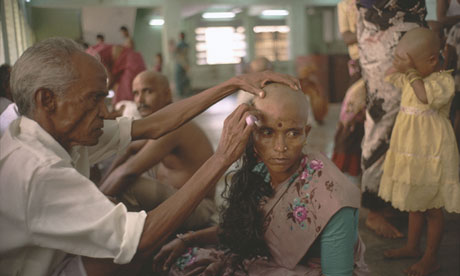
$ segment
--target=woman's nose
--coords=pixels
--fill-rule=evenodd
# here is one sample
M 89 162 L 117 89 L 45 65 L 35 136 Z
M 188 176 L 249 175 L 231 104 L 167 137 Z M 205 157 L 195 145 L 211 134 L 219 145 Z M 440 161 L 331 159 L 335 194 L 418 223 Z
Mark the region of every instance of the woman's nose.
M 284 137 L 281 135 L 280 135 L 276 137 L 275 145 L 274 147 L 276 151 L 280 152 L 284 152 L 288 149 L 287 148 Z

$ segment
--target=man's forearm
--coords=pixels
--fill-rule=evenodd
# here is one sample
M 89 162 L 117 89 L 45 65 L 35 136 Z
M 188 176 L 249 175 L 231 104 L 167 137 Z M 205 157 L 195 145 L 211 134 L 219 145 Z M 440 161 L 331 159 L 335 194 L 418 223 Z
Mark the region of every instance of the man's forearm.
M 172 196 L 153 210 L 149 212 L 145 223 L 143 232 L 138 247 L 138 254 L 144 255 L 152 253 L 155 249 L 159 248 L 162 244 L 183 222 L 193 211 L 210 190 L 214 187 L 216 183 L 230 165 L 227 160 L 220 156 L 215 154 L 201 167 L 185 185 Z
M 447 27 L 453 26 L 459 22 L 460 22 L 460 15 L 456 15 L 454 16 L 443 16 L 439 18 L 438 19 L 439 23 L 440 22 Z M 456 0 L 452 0 L 454 1 Z
M 214 245 L 218 244 L 219 241 L 218 236 L 219 227 L 217 226 L 213 226 L 201 230 L 184 234 L 180 237 L 182 241 L 186 244 L 187 247 L 193 247 L 195 246 L 204 247 L 208 245 Z
M 124 173 L 121 167 L 119 167 L 111 173 L 106 177 L 102 183 L 99 188 L 101 192 L 108 196 L 116 197 L 126 188 L 129 183 L 133 183 L 137 179 L 138 175 L 129 173 Z
M 103 177 L 103 178 L 101 181 L 101 183 L 103 183 L 107 181 L 107 180 L 110 176 L 117 168 L 128 160 L 131 155 L 127 152 L 126 153 L 119 157 L 120 158 L 115 159 Z M 101 186 L 102 188 L 102 185 Z
M 132 140 L 143 139 L 155 139 L 160 137 L 179 127 L 193 118 L 202 112 L 211 105 L 235 91 L 237 87 L 229 81 L 223 83 L 208 89 L 198 94 L 183 100 L 171 104 L 143 119 L 133 121 L 132 130 Z

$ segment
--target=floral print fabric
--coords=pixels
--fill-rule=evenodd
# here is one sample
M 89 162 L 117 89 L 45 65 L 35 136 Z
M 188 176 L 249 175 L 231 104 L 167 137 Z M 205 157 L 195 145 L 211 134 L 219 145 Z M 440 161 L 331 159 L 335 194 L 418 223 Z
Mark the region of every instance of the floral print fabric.
M 369 10 L 361 7 L 359 11 L 357 34 L 362 75 L 365 81 L 367 94 L 366 105 L 366 117 L 364 125 L 364 137 L 362 143 L 362 157 L 361 161 L 362 173 L 362 190 L 377 194 L 379 186 L 385 154 L 389 147 L 390 137 L 400 105 L 401 95 L 401 90 L 384 81 L 384 74 L 388 68 L 392 66 L 394 50 L 404 33 L 414 28 L 424 25 L 424 15 L 426 11 L 423 1 L 410 0 L 404 1 L 386 0 L 388 1 L 376 1 L 375 6 L 379 11 L 376 16 L 369 16 Z M 410 11 L 413 15 L 407 15 Z
M 319 236 L 331 217 L 339 210 L 344 207 L 359 208 L 360 192 L 358 188 L 325 156 L 316 152 L 312 152 L 305 155 L 297 172 L 283 183 L 278 186 L 273 197 L 266 200 L 263 207 L 267 227 L 265 233 L 265 240 L 270 251 L 270 257 L 259 257 L 244 261 L 241 268 L 232 266 L 231 258 L 235 255 L 230 252 L 213 249 L 198 249 L 195 255 L 191 256 L 186 255 L 180 263 L 185 263 L 192 258 L 196 258 L 196 263 L 200 262 L 203 258 L 207 258 L 219 268 L 215 275 L 289 275 L 293 276 L 308 275 L 321 275 L 321 266 L 318 260 L 308 260 L 300 265 L 300 260 L 304 257 L 313 243 Z M 355 248 L 355 275 L 366 275 L 367 268 L 362 257 L 364 252 L 360 239 Z M 181 270 L 176 267 L 170 271 L 170 275 L 195 275 L 193 271 L 197 271 L 196 264 L 186 266 Z M 261 165 L 255 169 L 269 180 L 265 166 Z

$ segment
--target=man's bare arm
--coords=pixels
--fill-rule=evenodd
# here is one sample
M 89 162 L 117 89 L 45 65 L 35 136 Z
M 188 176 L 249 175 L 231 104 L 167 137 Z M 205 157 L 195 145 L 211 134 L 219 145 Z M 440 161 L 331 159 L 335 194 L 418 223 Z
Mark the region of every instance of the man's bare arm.
M 301 87 L 298 80 L 290 76 L 269 71 L 256 73 L 237 76 L 223 83 L 206 90 L 198 94 L 183 100 L 171 104 L 165 107 L 145 118 L 133 121 L 131 136 L 133 140 L 144 139 L 156 139 L 168 133 L 184 124 L 213 104 L 223 98 L 240 89 L 259 96 L 264 96 L 264 91 L 261 89 L 269 82 L 276 82 L 283 83 L 297 90 Z
M 240 105 L 225 121 L 221 138 L 217 149 L 213 156 L 205 162 L 197 172 L 172 196 L 153 210 L 148 213 L 143 232 L 138 247 L 138 253 L 142 255 L 151 254 L 154 250 L 158 249 L 169 235 L 182 224 L 182 223 L 191 213 L 199 203 L 214 186 L 229 166 L 241 156 L 253 127 L 252 125 L 247 125 L 245 119 L 250 113 L 248 105 Z
M 112 196 L 116 196 L 126 188 L 129 184 L 134 182 L 139 176 L 157 164 L 172 151 L 177 145 L 179 138 L 175 137 L 178 133 L 178 129 L 156 140 L 148 140 L 146 144 L 133 156 L 120 165 L 108 175 L 108 176 L 101 184 L 100 189 L 105 195 Z
M 118 265 L 107 259 L 83 258 L 83 262 L 88 276 L 103 275 L 103 276 L 116 275 L 126 275 L 125 273 L 117 274 L 122 270 L 134 275 L 144 260 L 163 244 L 166 239 L 174 232 L 191 213 L 211 189 L 213 189 L 218 180 L 233 162 L 237 160 L 243 152 L 250 134 L 253 129 L 253 125 L 247 125 L 245 120 L 248 115 L 255 112 L 251 111 L 248 105 L 241 105 L 225 120 L 223 130 L 219 144 L 217 149 L 213 156 L 203 164 L 201 168 L 184 184 L 184 186 L 156 208 L 148 212 L 141 237 L 138 245 L 137 252 L 131 263 L 123 266 Z
M 446 44 L 444 52 L 444 62 L 442 66 L 443 71 L 444 70 L 448 70 L 457 68 L 458 57 L 457 56 L 456 50 L 453 45 L 447 44 Z
M 437 15 L 437 21 L 441 22 L 444 26 L 449 27 L 454 25 L 459 22 L 460 22 L 460 15 L 451 16 L 447 16 L 447 11 L 449 7 L 449 4 L 447 0 L 437 0 L 437 7 L 436 11 Z M 450 0 L 453 1 L 458 1 L 456 0 Z
M 135 141 L 131 142 L 125 152 L 114 160 L 111 165 L 102 179 L 100 183 L 104 183 L 111 173 L 122 164 L 126 162 L 130 157 L 135 155 L 138 151 L 140 151 L 143 146 L 149 141 L 147 140 L 137 140 L 139 141 Z

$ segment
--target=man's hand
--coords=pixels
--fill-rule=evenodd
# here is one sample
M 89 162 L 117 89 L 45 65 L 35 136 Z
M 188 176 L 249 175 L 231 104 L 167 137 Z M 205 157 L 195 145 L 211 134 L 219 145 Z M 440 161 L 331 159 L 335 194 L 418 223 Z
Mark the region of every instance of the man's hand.
M 225 120 L 222 134 L 215 154 L 222 156 L 226 163 L 226 164 L 230 165 L 240 157 L 244 150 L 246 146 L 249 136 L 254 128 L 254 124 L 248 125 L 246 121 L 246 117 L 250 115 L 256 115 L 256 111 L 251 109 L 247 104 L 242 104 L 235 109 Z
M 403 53 L 405 54 L 395 54 L 393 62 L 394 69 L 395 67 L 397 71 L 404 74 L 405 73 L 410 69 L 415 67 L 411 58 L 407 53 Z
M 260 97 L 264 97 L 265 93 L 262 89 L 268 84 L 273 82 L 280 83 L 290 86 L 293 90 L 299 90 L 301 86 L 297 78 L 284 74 L 276 73 L 272 71 L 266 71 L 262 72 L 252 73 L 240 75 L 233 78 L 230 81 L 234 83 L 239 89 L 243 90 Z

